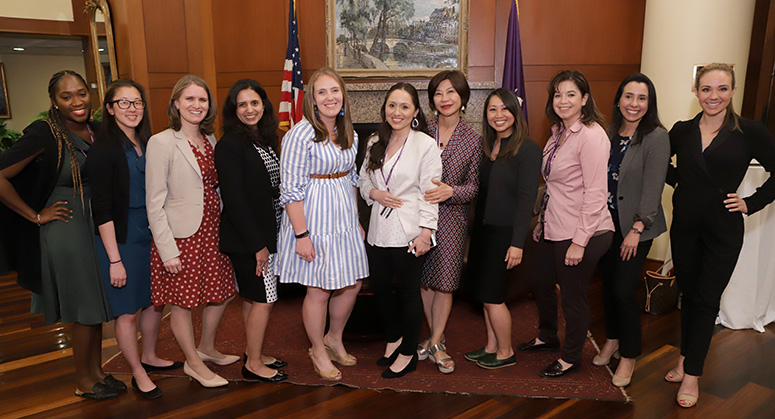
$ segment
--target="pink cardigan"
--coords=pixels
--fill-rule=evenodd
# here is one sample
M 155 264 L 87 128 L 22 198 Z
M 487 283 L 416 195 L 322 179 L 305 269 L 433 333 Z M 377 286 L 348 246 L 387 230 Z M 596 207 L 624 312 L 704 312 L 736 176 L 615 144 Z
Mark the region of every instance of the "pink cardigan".
M 607 168 L 610 150 L 610 141 L 603 128 L 597 122 L 587 126 L 578 121 L 568 129 L 566 138 L 555 152 L 549 176 L 544 177 L 549 198 L 545 214 L 544 236 L 545 240 L 558 241 L 571 239 L 573 243 L 585 247 L 592 236 L 599 231 L 614 231 L 614 226 L 610 213 L 607 208 L 608 189 L 607 180 Z M 542 171 L 544 175 L 548 159 L 554 149 L 558 130 L 558 126 L 552 126 L 552 136 L 545 145 Z

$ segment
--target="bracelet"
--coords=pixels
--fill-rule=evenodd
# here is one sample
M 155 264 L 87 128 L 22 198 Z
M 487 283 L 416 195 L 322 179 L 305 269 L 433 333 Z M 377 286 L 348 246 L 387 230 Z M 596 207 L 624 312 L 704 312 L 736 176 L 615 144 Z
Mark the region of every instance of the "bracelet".
M 36 223 L 39 228 L 41 226 L 41 222 L 40 213 L 37 213 L 36 216 Z
M 432 246 L 432 244 L 423 240 L 421 236 L 418 236 L 418 239 L 425 244 L 429 246 Z
M 298 239 L 304 238 L 309 236 L 310 234 L 308 230 L 305 230 L 304 232 L 295 235 L 295 238 Z
M 122 262 L 122 260 L 120 259 L 116 261 L 109 261 L 109 262 L 111 265 L 116 264 Z

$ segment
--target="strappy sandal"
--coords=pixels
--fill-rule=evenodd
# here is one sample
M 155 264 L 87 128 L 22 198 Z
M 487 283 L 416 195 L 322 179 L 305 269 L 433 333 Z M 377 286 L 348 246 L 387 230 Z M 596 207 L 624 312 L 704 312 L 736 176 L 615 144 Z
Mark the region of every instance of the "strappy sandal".
M 418 360 L 419 361 L 423 361 L 429 357 L 429 350 L 424 347 L 425 344 L 429 344 L 429 339 L 427 339 L 422 343 L 424 344 L 418 344 L 417 348 Z
M 678 383 L 682 382 L 683 378 L 683 375 L 678 373 L 678 371 L 674 368 L 673 368 L 665 375 L 664 379 L 669 382 L 674 383 Z
M 428 349 L 430 359 L 436 364 L 440 372 L 446 374 L 453 373 L 455 366 L 454 362 L 451 357 L 447 356 L 446 358 L 440 359 L 436 359 L 435 354 L 441 351 L 446 353 L 447 349 L 444 343 L 440 343 L 432 346 Z

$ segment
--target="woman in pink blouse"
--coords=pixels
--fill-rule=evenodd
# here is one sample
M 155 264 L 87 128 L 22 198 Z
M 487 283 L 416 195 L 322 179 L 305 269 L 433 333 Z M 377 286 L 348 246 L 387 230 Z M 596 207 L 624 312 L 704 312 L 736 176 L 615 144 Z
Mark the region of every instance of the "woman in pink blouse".
M 601 125 L 603 118 L 594 103 L 588 82 L 584 75 L 577 71 L 565 70 L 556 75 L 549 84 L 546 114 L 552 125 L 552 135 L 544 148 L 542 174 L 546 183 L 546 191 L 542 200 L 540 220 L 533 233 L 533 238 L 537 243 L 537 259 L 531 282 L 539 314 L 539 337 L 519 345 L 518 349 L 524 352 L 559 351 L 556 284 L 560 285 L 563 314 L 566 322 L 566 331 L 560 358 L 540 371 L 541 376 L 549 378 L 561 377 L 578 370 L 589 323 L 589 311 L 586 293 L 589 281 L 599 259 L 610 248 L 614 227 L 607 205 L 607 165 L 610 149 L 610 141 Z

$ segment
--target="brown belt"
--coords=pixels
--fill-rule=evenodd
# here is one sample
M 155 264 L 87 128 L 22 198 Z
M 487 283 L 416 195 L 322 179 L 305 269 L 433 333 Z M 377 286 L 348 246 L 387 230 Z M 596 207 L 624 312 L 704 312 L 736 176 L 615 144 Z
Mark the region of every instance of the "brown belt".
M 309 174 L 310 178 L 317 179 L 335 179 L 343 177 L 349 174 L 349 172 L 338 172 L 340 173 L 326 174 Z

